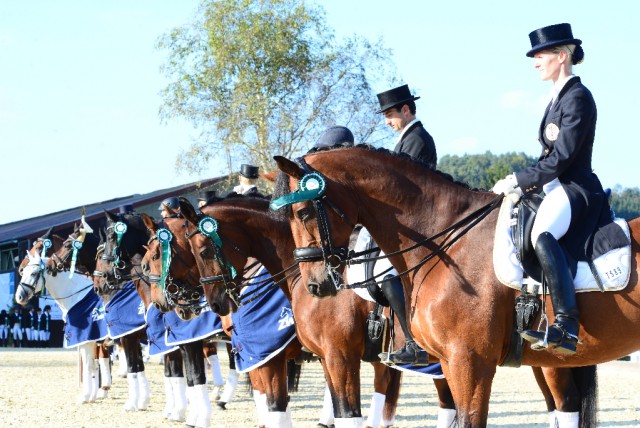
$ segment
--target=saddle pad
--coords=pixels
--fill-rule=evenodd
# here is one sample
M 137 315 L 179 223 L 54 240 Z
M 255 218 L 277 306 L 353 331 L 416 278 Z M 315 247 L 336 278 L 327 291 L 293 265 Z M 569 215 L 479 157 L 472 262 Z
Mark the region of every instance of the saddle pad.
M 390 365 L 391 368 L 402 371 L 408 373 L 416 375 L 424 376 L 435 379 L 441 379 L 445 378 L 445 377 L 442 371 L 441 365 L 438 361 L 438 363 L 429 364 L 426 366 L 415 366 L 411 364 L 404 364 Z
M 497 221 L 494 241 L 493 256 L 494 269 L 496 276 L 501 283 L 512 288 L 520 290 L 523 283 L 523 269 L 517 257 L 511 234 L 511 213 L 514 205 L 510 198 L 504 198 Z M 631 245 L 610 251 L 594 260 L 595 265 L 602 281 L 605 291 L 618 291 L 624 289 L 628 283 L 630 277 L 631 259 Z M 598 286 L 587 262 L 578 262 L 577 271 L 574 280 L 575 292 L 601 291 Z M 623 219 L 616 218 L 614 222 L 620 226 L 629 239 L 630 234 L 627 222 Z M 533 282 L 529 277 L 526 282 Z M 538 292 L 542 294 L 542 286 Z
M 83 299 L 70 308 L 66 315 L 66 321 L 64 329 L 64 348 L 73 348 L 88 342 L 98 341 L 107 338 L 109 335 L 105 319 L 105 313 L 102 300 L 92 289 L 89 289 Z
M 116 339 L 129 334 L 146 327 L 145 314 L 145 308 L 132 280 L 119 289 L 115 294 L 111 300 L 105 305 L 105 318 L 110 338 Z
M 219 316 L 212 311 L 206 301 L 202 297 L 202 311 L 199 316 L 187 321 L 183 320 L 173 311 L 164 314 L 164 324 L 166 329 L 165 340 L 167 345 L 179 345 L 204 339 L 215 334 L 223 332 L 222 322 Z
M 149 346 L 148 351 L 150 356 L 156 356 L 168 353 L 179 348 L 176 346 L 170 346 L 166 345 L 165 338 L 164 314 L 157 309 L 154 305 L 150 305 L 145 315 L 145 320 L 147 324 L 146 332 L 147 334 L 147 341 Z
M 258 298 L 240 307 L 236 313 L 232 314 L 233 332 L 231 339 L 235 354 L 236 370 L 240 373 L 248 372 L 262 365 L 280 353 L 296 336 L 294 319 L 290 303 L 279 287 L 271 287 Z M 262 265 L 258 274 L 252 282 L 258 283 L 271 276 Z M 244 287 L 241 294 L 247 291 L 252 287 Z

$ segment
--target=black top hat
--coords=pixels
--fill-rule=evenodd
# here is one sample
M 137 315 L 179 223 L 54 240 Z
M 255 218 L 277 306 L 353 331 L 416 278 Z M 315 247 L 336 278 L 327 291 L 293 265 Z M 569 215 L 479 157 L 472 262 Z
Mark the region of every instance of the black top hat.
M 570 24 L 566 23 L 562 23 L 541 28 L 530 33 L 529 36 L 532 48 L 526 54 L 527 57 L 533 57 L 537 52 L 558 46 L 573 44 L 578 46 L 582 43 L 580 39 L 575 39 L 573 36 Z
M 419 99 L 421 97 L 416 97 L 411 94 L 409 88 L 407 84 L 406 84 L 399 87 L 377 94 L 377 97 L 380 105 L 380 109 L 375 113 L 381 113 L 395 106 Z
M 344 146 L 353 146 L 354 142 L 354 137 L 351 131 L 347 127 L 341 126 L 333 126 L 326 129 L 322 134 L 314 147 L 319 148 L 331 147 L 337 144 L 341 144 Z
M 206 202 L 217 197 L 216 192 L 215 190 L 209 190 L 202 193 L 201 194 L 198 198 L 199 201 L 204 201 Z
M 241 167 L 239 174 L 245 177 L 245 178 L 254 179 L 259 178 L 259 167 L 248 164 L 242 164 Z

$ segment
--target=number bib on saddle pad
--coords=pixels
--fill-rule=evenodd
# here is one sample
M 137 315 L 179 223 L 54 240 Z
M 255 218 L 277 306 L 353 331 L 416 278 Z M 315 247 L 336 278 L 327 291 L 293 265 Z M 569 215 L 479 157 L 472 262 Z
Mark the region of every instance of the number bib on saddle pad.
M 116 339 L 146 327 L 145 314 L 145 310 L 144 305 L 132 280 L 119 289 L 105 307 L 105 318 L 109 332 L 109 336 L 113 339 Z
M 259 298 L 241 306 L 236 313 L 232 314 L 233 327 L 232 342 L 235 352 L 235 359 L 237 371 L 242 374 L 262 365 L 282 351 L 296 336 L 294 319 L 290 303 L 279 287 L 268 288 L 270 283 L 265 285 L 257 294 L 264 292 Z M 271 275 L 261 265 L 258 276 L 254 277 L 253 283 L 260 283 Z M 245 287 L 242 291 L 241 295 L 246 291 L 253 290 L 253 287 Z
M 167 345 L 177 345 L 194 342 L 194 341 L 204 339 L 223 332 L 222 323 L 220 318 L 217 314 L 213 313 L 204 298 L 201 298 L 202 308 L 200 315 L 187 321 L 183 320 L 177 315 L 175 311 L 171 311 L 164 314 L 164 322 L 166 330 L 165 339 Z
M 510 287 L 521 290 L 524 278 L 524 270 L 516 254 L 516 248 L 513 242 L 511 226 L 511 215 L 515 205 L 509 198 L 504 198 L 496 226 L 493 254 L 494 269 L 496 276 L 501 283 Z M 612 250 L 593 260 L 595 266 L 604 287 L 605 291 L 618 291 L 625 288 L 628 283 L 630 275 L 631 251 L 630 244 L 624 247 Z M 574 279 L 575 292 L 599 291 L 600 289 L 592 272 L 587 262 L 577 262 L 577 272 Z M 622 230 L 630 240 L 630 234 L 627 222 L 623 219 L 616 218 L 615 222 Z M 528 278 L 526 282 L 535 282 Z M 542 294 L 542 288 L 538 291 Z
M 83 299 L 70 308 L 66 315 L 66 323 L 64 329 L 64 348 L 72 348 L 88 342 L 103 340 L 109 336 L 106 322 L 104 318 L 105 314 L 102 299 L 90 288 Z

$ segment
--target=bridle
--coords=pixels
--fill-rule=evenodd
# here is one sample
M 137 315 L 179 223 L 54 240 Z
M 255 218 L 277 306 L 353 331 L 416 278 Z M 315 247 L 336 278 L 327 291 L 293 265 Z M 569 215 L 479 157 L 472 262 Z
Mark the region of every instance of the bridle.
M 112 264 L 112 272 L 104 271 L 96 269 L 93 273 L 94 277 L 104 278 L 105 286 L 107 291 L 111 292 L 119 289 L 120 281 L 123 277 L 120 271 L 124 270 L 127 264 L 121 259 L 122 255 L 122 252 L 120 248 L 123 236 L 127 231 L 127 226 L 123 221 L 119 221 L 106 227 L 106 232 L 108 236 L 111 231 L 116 234 L 116 244 L 110 254 L 107 250 L 107 242 L 100 244 L 97 250 L 96 258 L 100 257 L 100 259 Z M 109 275 L 111 273 L 115 282 L 113 283 L 109 281 Z
M 337 290 L 343 286 L 342 276 L 338 269 L 348 261 L 350 256 L 348 247 L 336 247 L 333 242 L 325 204 L 329 206 L 340 218 L 354 229 L 356 227 L 346 216 L 326 195 L 326 178 L 307 164 L 303 157 L 299 157 L 296 161 L 305 173 L 299 182 L 297 191 L 281 197 L 271 202 L 270 207 L 275 210 L 294 203 L 308 201 L 312 202 L 315 211 L 320 239 L 320 247 L 297 247 L 293 254 L 296 262 L 310 262 L 323 261 L 328 274 Z
M 161 275 L 149 274 L 149 281 L 153 284 L 159 284 L 165 297 L 167 304 L 173 307 L 177 307 L 189 309 L 197 316 L 207 304 L 203 298 L 203 294 L 198 288 L 191 285 L 186 281 L 175 280 L 170 273 L 170 269 L 175 251 L 172 246 L 173 235 L 168 228 L 164 227 L 164 223 L 161 221 L 156 232 L 149 240 L 148 245 L 150 245 L 154 240 L 158 240 L 161 250 Z M 177 257 L 184 267 L 191 268 L 181 258 Z M 181 303 L 182 300 L 187 303 Z
M 63 272 L 69 269 L 69 278 L 72 278 L 75 270 L 75 267 L 79 250 L 83 247 L 83 242 L 77 239 L 77 237 L 72 234 L 63 242 L 63 249 L 70 242 L 72 250 L 71 251 L 67 251 L 63 258 L 60 258 L 56 251 L 51 255 L 51 259 L 53 259 L 55 263 L 54 265 L 56 272 Z M 66 266 L 70 258 L 71 258 L 68 269 Z

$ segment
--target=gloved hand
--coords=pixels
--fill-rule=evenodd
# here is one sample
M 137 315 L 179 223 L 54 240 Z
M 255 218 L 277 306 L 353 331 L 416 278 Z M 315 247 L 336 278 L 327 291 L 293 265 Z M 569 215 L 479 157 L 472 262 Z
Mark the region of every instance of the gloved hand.
M 493 187 L 492 191 L 497 194 L 503 194 L 506 196 L 511 198 L 514 203 L 518 201 L 522 195 L 522 190 L 518 186 L 517 180 L 514 174 L 508 174 L 505 178 L 498 181 Z

